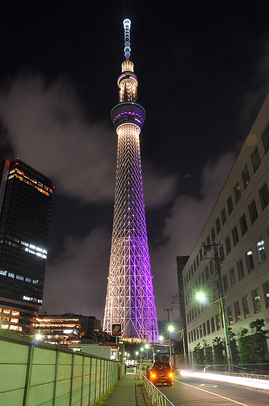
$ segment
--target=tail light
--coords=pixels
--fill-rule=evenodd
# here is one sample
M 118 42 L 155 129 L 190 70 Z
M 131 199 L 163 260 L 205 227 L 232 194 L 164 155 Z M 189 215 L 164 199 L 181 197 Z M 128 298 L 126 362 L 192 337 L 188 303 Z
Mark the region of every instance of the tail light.
M 152 378 L 155 378 L 156 376 L 153 372 L 151 375 Z
M 173 377 L 173 373 L 169 373 L 169 377 L 172 378 Z

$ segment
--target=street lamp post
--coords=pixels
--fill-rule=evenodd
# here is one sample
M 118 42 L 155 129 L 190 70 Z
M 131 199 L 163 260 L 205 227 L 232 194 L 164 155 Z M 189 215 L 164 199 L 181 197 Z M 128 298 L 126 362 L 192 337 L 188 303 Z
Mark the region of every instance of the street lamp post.
M 217 299 L 220 305 L 220 311 L 222 318 L 223 325 L 224 331 L 225 344 L 229 373 L 232 369 L 232 355 L 229 336 L 227 318 L 226 311 L 226 307 L 222 282 L 221 273 L 221 258 L 219 257 L 218 248 L 219 245 L 214 242 L 211 244 L 202 244 L 205 252 L 211 251 L 211 248 L 213 248 L 214 256 L 213 258 L 217 277 L 218 290 L 219 294 L 219 299 Z
M 171 338 L 171 334 L 174 330 L 174 328 L 171 324 L 169 327 L 168 325 L 169 337 L 169 359 L 171 367 L 173 367 L 172 358 L 172 351 Z
M 146 351 L 147 357 L 147 367 L 148 365 L 148 354 L 149 344 L 145 344 Z

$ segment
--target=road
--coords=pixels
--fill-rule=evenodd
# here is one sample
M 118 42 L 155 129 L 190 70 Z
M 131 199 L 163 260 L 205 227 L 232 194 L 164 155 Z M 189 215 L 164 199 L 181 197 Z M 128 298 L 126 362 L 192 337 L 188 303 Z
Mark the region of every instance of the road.
M 238 405 L 245 406 L 269 406 L 269 391 L 259 390 L 227 383 L 200 379 L 199 378 L 183 377 L 178 375 L 174 378 L 172 387 L 158 386 L 161 391 L 175 406 L 234 406 Z

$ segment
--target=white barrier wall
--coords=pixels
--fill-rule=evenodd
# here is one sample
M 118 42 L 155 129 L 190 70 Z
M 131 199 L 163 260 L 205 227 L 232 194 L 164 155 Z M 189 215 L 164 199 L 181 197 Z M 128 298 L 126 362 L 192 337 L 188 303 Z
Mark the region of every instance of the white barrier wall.
M 71 350 L 58 346 L 46 344 L 37 344 L 29 338 L 5 331 L 0 330 L 0 406 L 88 406 L 93 405 L 117 382 L 119 377 L 124 376 L 124 364 L 119 366 L 117 362 L 81 353 L 75 353 Z

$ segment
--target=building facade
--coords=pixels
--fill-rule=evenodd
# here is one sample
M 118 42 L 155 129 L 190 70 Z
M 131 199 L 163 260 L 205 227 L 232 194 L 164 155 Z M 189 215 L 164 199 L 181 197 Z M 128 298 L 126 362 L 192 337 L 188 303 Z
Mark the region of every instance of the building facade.
M 187 262 L 182 271 L 182 284 L 179 289 L 184 291 L 186 326 L 189 356 L 191 363 L 193 359 L 193 353 L 194 347 L 205 339 L 210 347 L 214 338 L 219 337 L 223 338 L 225 333 L 220 311 L 220 288 L 222 288 L 223 304 L 226 315 L 226 328 L 231 327 L 237 338 L 244 327 L 249 329 L 249 323 L 259 319 L 265 319 L 265 329 L 269 330 L 269 191 L 269 94 L 265 100 L 228 177 L 197 242 Z M 203 292 L 206 297 L 206 303 L 200 303 L 197 298 L 197 292 Z
M 34 330 L 35 334 L 41 334 L 43 340 L 50 343 L 55 344 L 59 344 L 76 343 L 81 342 L 80 335 L 83 331 L 101 331 L 101 321 L 92 316 L 87 316 L 77 315 L 70 313 L 64 314 L 62 315 L 41 313 L 36 319 Z
M 34 322 L 42 305 L 45 271 L 47 256 L 47 248 L 53 189 L 51 180 L 19 159 L 12 161 L 6 160 L 1 163 L 0 173 L 1 179 L 0 194 L 0 306 L 1 328 L 28 334 L 32 330 Z
M 154 342 L 158 341 L 158 328 L 150 262 L 145 216 L 140 149 L 140 133 L 144 123 L 146 115 L 144 108 L 137 103 L 137 93 L 138 81 L 134 71 L 134 64 L 129 60 L 131 51 L 130 40 L 131 20 L 124 20 L 124 46 L 125 60 L 122 64 L 122 73 L 119 77 L 117 82 L 119 89 L 119 104 L 114 107 L 111 113 L 111 117 L 118 136 L 117 162 L 114 213 L 110 262 L 104 320 L 103 329 L 111 334 L 113 324 L 119 324 L 121 328 L 121 337 L 135 341 L 145 341 Z

